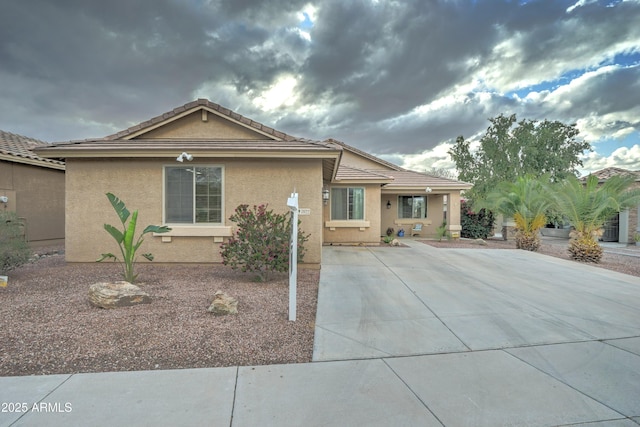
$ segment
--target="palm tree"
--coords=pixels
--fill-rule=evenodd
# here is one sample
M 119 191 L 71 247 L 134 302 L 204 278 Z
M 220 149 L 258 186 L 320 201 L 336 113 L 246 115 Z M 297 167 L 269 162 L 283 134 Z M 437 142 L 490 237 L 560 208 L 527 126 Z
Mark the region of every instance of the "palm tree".
M 530 175 L 517 178 L 515 182 L 500 182 L 495 189 L 489 192 L 484 201 L 480 202 L 482 206 L 501 213 L 507 218 L 513 217 L 516 225 L 516 248 L 537 252 L 540 246 L 539 230 L 547 223 L 545 212 L 550 208 L 550 202 L 547 194 L 548 190 L 545 184 L 549 178 L 545 176 L 537 178 Z
M 634 180 L 634 176 L 613 176 L 600 185 L 596 176 L 590 174 L 584 183 L 574 177 L 568 178 L 562 182 L 555 185 L 554 198 L 554 207 L 571 222 L 573 229 L 570 235 L 569 250 L 573 259 L 581 261 L 598 263 L 602 257 L 603 249 L 598 243 L 598 238 L 602 236 L 604 223 L 614 215 L 624 209 L 640 203 L 640 189 L 628 189 Z

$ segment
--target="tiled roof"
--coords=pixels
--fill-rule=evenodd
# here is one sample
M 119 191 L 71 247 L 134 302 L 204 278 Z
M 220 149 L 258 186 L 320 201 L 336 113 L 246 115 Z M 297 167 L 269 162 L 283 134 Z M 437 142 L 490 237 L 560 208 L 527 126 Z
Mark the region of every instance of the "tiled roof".
M 280 139 L 288 141 L 300 139 L 274 129 L 234 112 L 229 109 L 205 99 L 198 99 L 160 115 L 116 133 L 105 137 L 106 140 L 125 139 L 131 135 L 177 116 L 187 111 L 201 107 L 209 109 L 240 123 L 274 137 Z
M 57 169 L 64 169 L 65 163 L 58 160 L 43 158 L 36 154 L 33 150 L 39 147 L 45 147 L 49 145 L 45 142 L 39 140 L 16 134 L 0 130 L 0 157 L 4 160 L 35 165 Z
M 380 183 L 387 183 L 392 181 L 387 170 L 384 174 L 382 171 L 371 171 L 341 164 L 338 169 L 336 176 L 336 181 L 365 181 Z
M 433 189 L 468 189 L 472 187 L 472 184 L 467 183 L 451 179 L 439 177 L 418 172 L 406 170 L 399 171 L 385 171 L 385 173 L 395 179 L 391 183 L 384 185 L 383 190 L 398 190 L 416 188 L 425 188 L 429 187 Z
M 610 167 L 592 173 L 588 175 L 581 178 L 584 182 L 589 175 L 593 175 L 597 177 L 599 181 L 605 181 L 613 176 L 632 175 L 636 177 L 636 180 L 640 180 L 640 171 L 633 171 L 615 167 Z

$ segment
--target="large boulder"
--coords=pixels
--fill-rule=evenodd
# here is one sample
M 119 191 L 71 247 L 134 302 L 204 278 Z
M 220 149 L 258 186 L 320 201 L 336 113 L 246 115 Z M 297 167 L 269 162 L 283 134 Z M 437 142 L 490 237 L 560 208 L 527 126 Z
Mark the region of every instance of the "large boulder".
M 216 315 L 237 314 L 237 307 L 238 301 L 234 298 L 228 295 L 221 291 L 217 291 L 214 295 L 214 298 L 208 310 L 210 312 Z
M 90 286 L 89 291 L 89 302 L 94 306 L 107 309 L 131 306 L 139 304 L 147 304 L 151 302 L 150 296 L 138 287 L 128 282 L 121 281 L 110 283 L 96 283 Z

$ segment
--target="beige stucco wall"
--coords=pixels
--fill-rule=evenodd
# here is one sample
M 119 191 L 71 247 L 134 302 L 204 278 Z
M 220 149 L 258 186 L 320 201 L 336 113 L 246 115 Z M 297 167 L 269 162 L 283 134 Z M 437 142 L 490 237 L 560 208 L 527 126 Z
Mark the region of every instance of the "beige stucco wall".
M 119 248 L 103 228 L 104 223 L 119 225 L 119 220 L 104 193 L 112 192 L 126 203 L 129 210 L 139 209 L 138 227 L 140 231 L 150 224 L 162 224 L 163 166 L 176 166 L 176 162 L 168 159 L 122 160 L 118 159 L 100 160 L 69 159 L 67 163 L 67 231 L 66 254 L 68 262 L 94 262 L 102 252 L 116 252 Z M 287 212 L 286 201 L 295 186 L 299 194 L 300 208 L 309 208 L 312 214 L 300 217 L 302 231 L 312 235 L 306 245 L 305 264 L 320 264 L 322 237 L 321 219 L 322 215 L 322 160 L 308 159 L 274 160 L 264 159 L 195 159 L 193 165 L 219 165 L 224 167 L 224 211 L 225 225 L 234 226 L 228 219 L 240 203 L 255 204 L 268 203 L 270 208 L 277 212 Z M 153 253 L 157 262 L 205 263 L 221 261 L 219 244 L 211 236 L 203 237 L 173 236 L 169 239 L 147 235 L 140 251 Z
M 33 246 L 63 242 L 65 237 L 65 208 L 64 204 L 65 194 L 65 171 L 12 162 L 0 161 L 0 195 L 5 195 L 9 197 L 7 209 L 15 212 L 26 221 L 26 232 L 28 241 Z M 0 209 L 4 209 L 4 204 L 0 204 Z
M 148 139 L 196 139 L 200 138 L 207 139 L 236 139 L 251 140 L 268 139 L 267 137 L 251 130 L 222 118 L 211 112 L 206 112 L 206 121 L 202 120 L 202 111 L 200 110 L 175 120 L 160 127 L 138 136 L 137 138 Z
M 344 187 L 361 187 L 365 188 L 365 204 L 364 221 L 368 224 L 364 225 L 362 221 L 346 221 L 332 222 L 330 216 L 330 201 L 324 207 L 324 215 L 323 219 L 324 229 L 324 242 L 329 244 L 334 243 L 378 243 L 380 240 L 379 229 L 380 231 L 380 184 L 366 185 L 355 185 L 332 185 L 331 188 Z
M 364 157 L 351 152 L 345 149 L 342 154 L 341 164 L 356 167 L 361 169 L 370 170 L 393 170 L 377 162 L 371 160 Z
M 386 230 L 390 227 L 394 228 L 395 235 L 401 227 L 405 230 L 405 236 L 410 236 L 412 227 L 419 222 L 423 223 L 423 228 L 420 237 L 432 237 L 436 236 L 436 228 L 442 224 L 443 218 L 443 194 L 431 194 L 427 195 L 427 217 L 421 220 L 417 219 L 402 219 L 398 217 L 398 194 L 383 194 L 381 198 L 381 209 L 382 217 L 380 233 L 381 236 L 386 235 Z M 391 208 L 387 209 L 386 205 L 389 200 L 391 203 Z M 406 196 L 411 194 L 402 194 Z

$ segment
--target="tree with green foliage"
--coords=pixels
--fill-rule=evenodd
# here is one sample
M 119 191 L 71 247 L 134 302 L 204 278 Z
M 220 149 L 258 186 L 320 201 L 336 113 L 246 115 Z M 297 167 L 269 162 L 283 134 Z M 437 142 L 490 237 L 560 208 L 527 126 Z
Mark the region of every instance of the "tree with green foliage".
M 640 201 L 640 189 L 631 189 L 630 185 L 634 180 L 634 176 L 614 176 L 608 179 L 604 183 L 600 183 L 595 175 L 589 175 L 585 183 L 574 177 L 569 177 L 562 182 L 554 185 L 554 190 L 551 194 L 555 209 L 569 219 L 574 229 L 570 234 L 569 251 L 573 259 L 580 261 L 597 263 L 602 259 L 603 250 L 597 239 L 602 236 L 604 223 L 614 215 L 624 209 L 637 205 Z
M 237 229 L 234 235 L 226 242 L 221 245 L 221 253 L 224 265 L 228 265 L 235 269 L 239 268 L 244 272 L 253 272 L 257 274 L 257 281 L 268 281 L 271 272 L 286 272 L 289 266 L 289 257 L 292 226 L 292 217 L 289 213 L 279 214 L 267 209 L 267 205 L 254 206 L 251 210 L 247 204 L 237 206 L 234 213 L 229 219 L 237 224 Z M 301 231 L 298 234 L 298 262 L 302 261 L 305 251 L 304 244 L 310 237 Z
M 583 165 L 580 156 L 586 151 L 591 151 L 591 144 L 577 139 L 579 132 L 575 124 L 567 125 L 557 121 L 548 121 L 524 120 L 517 122 L 516 115 L 506 116 L 502 114 L 489 120 L 491 124 L 482 138 L 478 150 L 472 154 L 471 141 L 465 140 L 463 136 L 458 137 L 454 146 L 449 153 L 459 172 L 458 178 L 462 181 L 473 183 L 475 187 L 466 195 L 473 199 L 483 197 L 501 182 L 515 182 L 517 178 L 527 175 L 540 176 L 547 174 L 552 181 L 557 182 L 569 176 L 577 175 L 576 167 Z
M 547 223 L 546 213 L 551 205 L 548 195 L 548 176 L 536 177 L 530 175 L 516 178 L 514 182 L 503 181 L 487 194 L 484 200 L 479 201 L 478 205 L 492 210 L 510 218 L 514 218 L 516 232 L 515 239 L 517 248 L 536 252 L 540 246 L 539 230 Z
M 136 230 L 138 211 L 134 211 L 132 215 L 128 209 L 127 209 L 124 202 L 111 193 L 107 193 L 106 195 L 119 218 L 123 226 L 122 230 L 108 224 L 104 224 L 104 228 L 115 240 L 119 247 L 121 252 L 122 260 L 112 253 L 103 253 L 97 262 L 100 262 L 106 259 L 112 259 L 115 261 L 120 261 L 123 268 L 123 274 L 124 280 L 130 283 L 134 283 L 138 275 L 134 273 L 134 266 L 136 262 L 136 253 L 143 241 L 143 236 L 148 233 L 165 233 L 171 230 L 169 227 L 152 225 L 147 226 L 134 243 L 134 238 Z M 146 253 L 141 255 L 148 260 L 153 262 L 154 256 L 150 253 Z
M 27 263 L 32 255 L 32 252 L 25 239 L 23 232 L 23 226 L 15 212 L 0 211 L 0 273 L 5 274 L 9 271 Z

